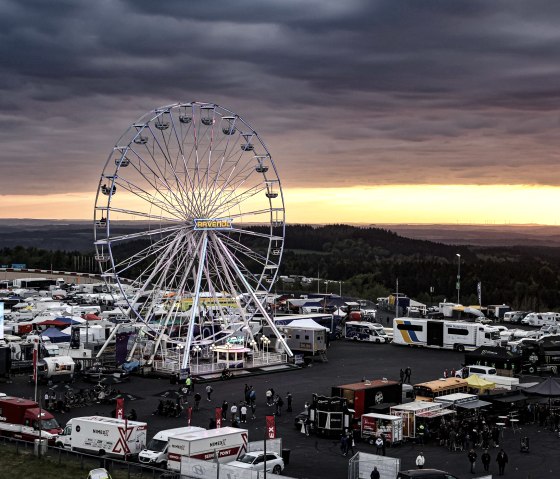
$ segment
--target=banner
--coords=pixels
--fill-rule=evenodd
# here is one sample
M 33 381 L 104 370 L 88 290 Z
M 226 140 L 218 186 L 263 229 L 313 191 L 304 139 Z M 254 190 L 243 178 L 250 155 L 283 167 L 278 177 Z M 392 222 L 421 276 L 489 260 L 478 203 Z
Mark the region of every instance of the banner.
M 119 419 L 124 419 L 124 398 L 117 398 L 116 401 L 116 418 Z
M 276 437 L 275 416 L 266 415 L 266 438 L 269 439 L 275 439 Z
M 481 307 L 482 302 L 481 295 L 481 282 L 478 282 L 477 285 L 477 292 L 479 304 Z
M 2 302 L 0 302 L 0 340 L 4 340 L 4 303 Z
M 222 408 L 220 407 L 216 407 L 215 410 L 215 414 L 216 428 L 221 428 L 222 424 Z
M 192 416 L 192 408 L 190 405 L 187 409 L 187 426 L 191 426 Z

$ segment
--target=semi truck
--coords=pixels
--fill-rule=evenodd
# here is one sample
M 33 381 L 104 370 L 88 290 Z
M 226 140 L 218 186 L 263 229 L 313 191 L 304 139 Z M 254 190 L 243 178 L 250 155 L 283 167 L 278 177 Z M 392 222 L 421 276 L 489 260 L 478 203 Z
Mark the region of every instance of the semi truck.
M 159 431 L 149 442 L 146 448 L 139 453 L 139 462 L 152 465 L 158 467 L 167 467 L 168 455 L 169 439 L 174 436 L 189 434 L 206 430 L 203 428 L 191 426 L 187 426 L 185 427 L 176 428 Z
M 51 413 L 41 408 L 37 402 L 30 400 L 10 396 L 0 397 L 0 435 L 28 441 L 33 441 L 36 439 L 46 439 L 49 443 L 53 444 L 58 436 L 62 431 L 58 423 Z
M 477 323 L 441 320 L 435 320 L 404 318 L 394 318 L 393 323 L 393 344 L 423 347 L 451 349 L 461 352 L 468 350 L 473 350 L 480 346 L 499 346 L 501 341 L 500 332 L 498 328 Z
M 348 384 L 332 387 L 331 394 L 334 397 L 344 398 L 347 402 L 349 409 L 353 410 L 354 418 L 356 424 L 360 420 L 363 414 L 376 411 L 381 412 L 382 409 L 388 409 L 389 405 L 400 404 L 403 398 L 402 391 L 402 385 L 398 382 L 384 379 L 378 380 L 365 380 L 362 382 Z
M 147 424 L 143 422 L 97 416 L 90 416 L 86 417 L 78 417 L 70 419 L 66 425 L 63 432 L 56 440 L 55 445 L 75 451 L 124 459 L 138 455 L 146 446 Z
M 231 427 L 222 427 L 222 428 L 207 430 L 191 433 L 175 435 L 169 438 L 168 457 L 168 469 L 172 471 L 181 471 L 181 463 L 182 457 L 190 457 L 195 459 L 212 461 L 216 460 L 221 463 L 231 462 L 247 451 L 248 437 L 248 430 Z

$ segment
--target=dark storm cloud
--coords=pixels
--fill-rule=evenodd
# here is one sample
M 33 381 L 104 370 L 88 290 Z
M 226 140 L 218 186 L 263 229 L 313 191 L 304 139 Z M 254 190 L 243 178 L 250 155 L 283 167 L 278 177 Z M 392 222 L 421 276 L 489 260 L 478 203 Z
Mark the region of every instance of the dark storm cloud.
M 0 3 L 0 89 L 1 193 L 48 193 L 59 188 L 62 178 L 67 191 L 94 190 L 107 153 L 123 131 L 145 111 L 170 102 L 191 99 L 216 102 L 241 114 L 259 131 L 277 159 L 285 186 L 307 186 L 403 183 L 527 183 L 560 184 L 560 176 L 549 168 L 557 162 L 560 97 L 560 30 L 560 3 L 549 1 L 463 1 L 327 0 L 211 1 L 131 1 L 102 0 L 98 2 L 6 0 Z

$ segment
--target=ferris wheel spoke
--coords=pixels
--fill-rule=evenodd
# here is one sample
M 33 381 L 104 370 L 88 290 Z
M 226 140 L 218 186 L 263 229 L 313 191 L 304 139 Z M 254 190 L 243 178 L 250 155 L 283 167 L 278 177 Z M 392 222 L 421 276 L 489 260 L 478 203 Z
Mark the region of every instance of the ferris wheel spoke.
M 157 192 L 159 196 L 165 200 L 172 208 L 177 210 L 183 217 L 185 213 L 181 208 L 184 204 L 184 202 L 179 200 L 177 196 L 173 194 L 173 189 L 166 179 L 164 174 L 158 165 L 157 160 L 152 151 L 146 148 L 149 157 L 155 166 L 155 169 L 145 160 L 143 156 L 137 153 L 134 149 L 132 150 L 140 163 L 137 167 L 133 161 L 132 165 L 137 172 L 151 188 Z M 151 176 L 146 175 L 142 168 L 142 164 L 150 175 Z M 163 192 L 167 191 L 173 201 Z
M 133 239 L 137 239 L 144 238 L 167 233 L 179 232 L 184 226 L 180 225 L 176 225 L 178 226 L 173 226 L 144 231 L 136 233 L 132 233 L 121 235 L 109 237 L 104 242 L 111 243 L 116 243 L 122 241 L 127 241 Z
M 168 201 L 166 197 L 160 193 L 154 185 L 153 185 L 145 178 L 149 185 L 156 191 L 158 191 L 158 197 L 156 197 L 146 190 L 130 180 L 122 177 L 115 178 L 116 185 L 133 194 L 147 203 L 151 204 L 157 208 L 167 212 L 168 214 L 177 218 L 181 218 L 184 217 L 183 213 L 176 208 L 176 205 Z M 166 201 L 158 199 L 161 198 Z
M 249 258 L 260 263 L 263 267 L 270 263 L 268 257 L 261 255 L 257 251 L 250 248 L 237 241 L 232 238 L 222 234 L 217 234 L 226 245 Z
M 173 165 L 170 152 L 164 137 L 163 137 L 165 149 L 161 144 L 157 136 L 153 134 L 151 127 L 148 127 L 152 133 L 154 137 L 154 142 L 159 149 L 164 159 L 164 164 L 169 166 L 171 170 L 177 187 L 177 191 L 179 196 L 175 195 L 174 196 L 177 202 L 182 205 L 186 203 L 185 200 L 185 195 L 187 190 L 181 179 L 179 177 Z M 165 173 L 161 169 L 159 165 L 155 160 L 154 155 L 151 156 L 157 168 L 170 192 L 174 191 L 168 183 Z
M 132 210 L 121 208 L 111 207 L 111 212 L 116 213 L 120 213 L 135 217 L 137 216 L 152 219 L 159 221 L 172 222 L 172 223 L 176 222 L 179 223 L 184 224 L 184 220 L 179 218 L 160 215 L 156 215 L 144 212 Z
M 212 198 L 224 195 L 226 191 L 233 191 L 243 185 L 246 181 L 254 172 L 254 165 L 252 164 L 253 158 L 246 160 L 246 164 L 239 165 L 240 158 L 230 169 L 228 174 L 224 181 L 217 185 L 213 192 Z
M 245 201 L 247 201 L 260 193 L 267 191 L 266 185 L 260 184 L 261 185 L 256 185 L 234 196 L 233 190 L 229 195 L 225 195 L 225 197 L 215 205 L 212 211 L 214 214 L 219 215 L 219 213 L 233 209 Z
M 167 247 L 169 242 L 173 241 L 177 238 L 173 235 L 168 235 L 138 252 L 134 254 L 130 257 L 116 264 L 113 269 L 116 274 L 120 275 L 143 262 L 145 262 L 148 257 L 156 255 L 160 253 L 164 253 Z M 153 262 L 146 267 L 149 268 L 155 263 Z

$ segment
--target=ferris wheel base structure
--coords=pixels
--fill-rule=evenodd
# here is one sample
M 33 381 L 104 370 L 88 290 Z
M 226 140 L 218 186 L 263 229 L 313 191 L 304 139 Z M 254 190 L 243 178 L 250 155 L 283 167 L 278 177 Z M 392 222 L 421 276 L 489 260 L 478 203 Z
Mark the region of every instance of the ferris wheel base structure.
M 271 319 L 265 306 L 266 297 L 277 276 L 284 248 L 285 214 L 283 193 L 276 166 L 268 149 L 254 129 L 237 114 L 213 103 L 183 102 L 154 109 L 141 117 L 119 138 L 109 155 L 99 181 L 94 211 L 94 230 L 96 254 L 104 280 L 117 287 L 128 303 L 128 315 L 137 332 L 128 349 L 128 358 L 137 358 L 149 365 L 165 362 L 179 365 L 181 370 L 192 369 L 209 342 L 220 355 L 222 347 L 230 351 L 242 343 L 246 356 L 260 357 L 267 353 L 270 360 L 269 343 L 256 341 L 250 326 L 258 312 L 275 336 L 279 349 L 289 357 L 293 354 Z M 201 334 L 201 327 L 208 322 L 218 331 L 207 337 Z M 115 328 L 106 344 L 114 340 L 119 330 Z

